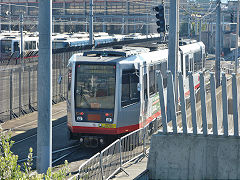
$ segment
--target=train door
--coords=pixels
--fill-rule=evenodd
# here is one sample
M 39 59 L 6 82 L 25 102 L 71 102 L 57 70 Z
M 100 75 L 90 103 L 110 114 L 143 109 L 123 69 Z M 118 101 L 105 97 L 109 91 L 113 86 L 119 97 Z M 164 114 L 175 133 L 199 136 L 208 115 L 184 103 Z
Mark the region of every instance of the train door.
M 68 75 L 67 90 L 67 110 L 68 124 L 71 125 L 72 123 L 72 112 L 73 110 L 71 105 L 73 104 L 71 103 L 72 97 L 71 90 L 72 86 L 71 88 L 72 84 L 71 86 L 72 82 L 72 63 L 69 63 L 68 68 Z
M 141 73 L 140 71 L 141 77 L 140 75 L 141 81 L 141 94 L 140 92 L 141 96 L 141 120 L 143 124 L 144 127 L 145 123 L 144 123 L 147 117 L 148 101 L 148 93 L 147 89 L 148 89 L 147 87 L 148 83 L 147 68 L 146 63 L 143 63 L 142 67 L 140 69 Z
M 194 72 L 194 58 L 192 53 L 190 54 L 189 55 L 189 63 L 190 71 Z
M 13 44 L 13 52 L 20 52 L 19 42 L 15 41 Z
M 184 78 L 186 78 L 188 75 L 189 70 L 190 72 L 190 66 L 189 55 L 188 54 L 184 54 L 184 63 L 185 61 L 184 67 L 186 67 L 182 69 L 186 69 L 182 71 L 186 71 L 183 73 L 185 74 Z

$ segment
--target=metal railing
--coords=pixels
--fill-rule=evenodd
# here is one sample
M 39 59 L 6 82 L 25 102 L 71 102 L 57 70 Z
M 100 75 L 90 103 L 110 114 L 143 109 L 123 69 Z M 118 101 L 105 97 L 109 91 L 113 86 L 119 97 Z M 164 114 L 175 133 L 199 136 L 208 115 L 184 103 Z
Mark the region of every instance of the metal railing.
M 79 171 L 77 176 L 73 176 L 79 179 L 89 180 L 91 179 L 102 180 L 109 179 L 115 175 L 118 171 L 124 171 L 127 175 L 127 173 L 124 169 L 125 165 L 141 156 L 146 155 L 148 150 L 150 146 L 150 141 L 151 135 L 159 129 L 160 120 L 161 119 L 157 118 L 143 128 L 142 128 L 132 132 L 122 137 L 114 142 L 99 153 L 98 153 L 88 160 L 83 164 L 79 167 Z
M 191 72 L 189 74 L 190 105 L 189 110 L 186 106 L 182 74 L 178 73 L 180 104 L 180 113 L 176 111 L 176 106 L 174 98 L 174 86 L 172 78 L 172 74 L 168 71 L 167 91 L 170 96 L 168 107 L 168 111 L 170 108 L 170 113 L 167 117 L 164 95 L 163 90 L 162 77 L 160 73 L 157 74 L 161 111 L 161 120 L 157 118 L 145 127 L 128 134 L 113 143 L 92 158 L 79 167 L 79 172 L 77 176 L 80 179 L 109 179 L 118 172 L 124 170 L 123 166 L 142 155 L 148 155 L 146 153 L 150 146 L 151 135 L 155 132 L 160 129 L 160 125 L 162 126 L 160 132 L 164 134 L 171 133 L 198 134 L 202 134 L 206 135 L 210 134 L 217 135 L 226 135 L 224 136 L 232 135 L 237 136 L 239 135 L 238 124 L 238 119 L 239 113 L 238 111 L 240 98 L 239 94 L 240 77 L 238 77 L 234 74 L 229 78 L 226 77 L 225 73 L 222 73 L 221 82 L 222 86 L 216 87 L 214 73 L 210 73 L 210 81 L 205 85 L 204 74 L 200 72 L 200 86 L 199 90 L 200 96 L 200 100 L 197 104 L 196 96 L 195 98 L 196 93 L 194 89 L 193 76 Z M 101 170 L 100 175 L 92 172 L 93 160 L 94 158 Z M 210 84 L 210 92 L 207 94 L 205 88 L 209 86 Z M 171 127 L 168 125 L 171 120 Z M 86 174 L 91 174 L 91 176 L 86 176 Z M 86 167 L 90 168 L 86 171 Z

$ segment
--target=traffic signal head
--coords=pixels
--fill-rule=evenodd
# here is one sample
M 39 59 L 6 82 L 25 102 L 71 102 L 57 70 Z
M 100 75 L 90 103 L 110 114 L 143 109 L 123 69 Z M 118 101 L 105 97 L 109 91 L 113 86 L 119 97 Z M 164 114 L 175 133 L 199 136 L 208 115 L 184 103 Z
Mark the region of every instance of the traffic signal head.
M 160 6 L 156 6 L 154 9 L 156 12 L 156 17 L 158 20 L 156 22 L 157 25 L 159 26 L 157 30 L 158 33 L 163 32 L 165 32 L 166 31 L 165 24 L 164 8 L 164 5 L 158 5 Z
M 233 13 L 231 13 L 230 17 L 231 23 L 233 23 L 234 17 Z

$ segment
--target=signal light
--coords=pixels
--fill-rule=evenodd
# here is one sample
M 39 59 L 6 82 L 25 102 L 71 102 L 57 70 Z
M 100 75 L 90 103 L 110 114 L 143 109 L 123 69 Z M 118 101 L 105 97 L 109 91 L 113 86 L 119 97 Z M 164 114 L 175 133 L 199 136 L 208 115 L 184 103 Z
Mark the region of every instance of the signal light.
M 231 19 L 231 23 L 233 23 L 234 18 L 234 14 L 232 12 L 230 18 Z
M 157 12 L 156 17 L 158 20 L 156 22 L 157 26 L 160 26 L 157 28 L 157 32 L 159 33 L 164 32 L 166 31 L 165 20 L 164 10 L 164 6 L 163 4 L 158 6 L 157 6 L 153 9 Z

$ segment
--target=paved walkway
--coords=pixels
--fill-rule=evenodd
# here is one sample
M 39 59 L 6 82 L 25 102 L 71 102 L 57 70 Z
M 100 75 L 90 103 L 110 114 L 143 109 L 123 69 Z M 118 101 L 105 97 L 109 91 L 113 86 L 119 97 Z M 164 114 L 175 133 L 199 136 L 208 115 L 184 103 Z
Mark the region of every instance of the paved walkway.
M 11 132 L 12 137 L 16 136 L 17 135 L 25 133 L 27 131 L 37 127 L 37 122 L 38 118 L 37 111 L 35 111 L 35 112 L 20 116 L 19 118 L 14 118 L 16 119 L 9 120 L 1 124 L 0 125 L 1 126 L 3 131 L 10 130 L 11 130 L 12 134 Z M 52 106 L 52 117 L 53 115 L 52 121 L 56 121 L 65 116 L 66 116 L 66 102 L 61 102 L 57 104 Z
M 143 157 L 143 158 L 138 159 L 130 163 L 124 167 L 124 169 L 129 175 L 129 176 L 124 172 L 123 171 L 119 173 L 112 178 L 114 180 L 130 180 L 137 179 L 137 177 L 145 171 L 147 166 L 147 162 L 148 158 L 147 157 Z

